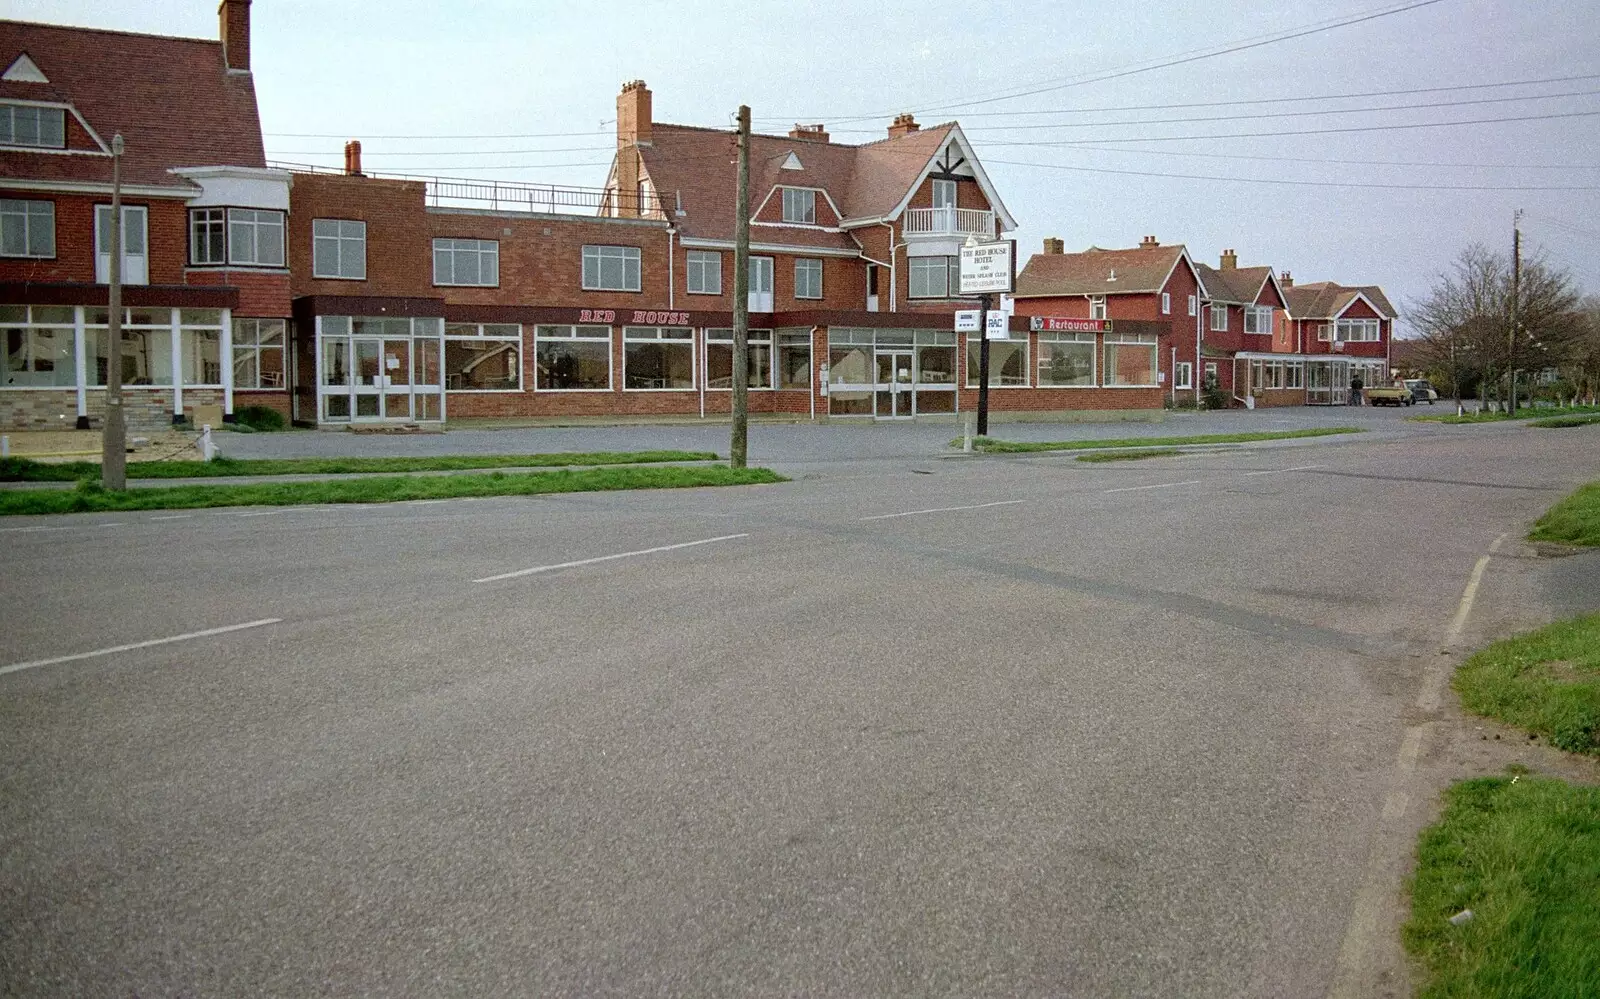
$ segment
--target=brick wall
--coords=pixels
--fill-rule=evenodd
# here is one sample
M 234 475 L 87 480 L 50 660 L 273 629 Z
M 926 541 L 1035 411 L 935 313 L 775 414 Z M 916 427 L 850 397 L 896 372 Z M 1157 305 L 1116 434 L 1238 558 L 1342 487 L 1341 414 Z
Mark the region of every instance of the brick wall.
M 46 194 L 42 192 L 0 189 L 0 198 L 55 202 L 56 256 L 49 259 L 0 258 L 0 281 L 75 282 L 93 283 L 95 279 L 94 207 L 98 204 L 110 204 L 110 195 Z M 125 205 L 147 207 L 149 284 L 182 284 L 187 251 L 187 210 L 185 201 L 174 199 L 124 198 Z
M 286 271 L 259 270 L 232 268 L 192 268 L 186 271 L 184 284 L 201 286 L 215 285 L 237 287 L 240 291 L 239 305 L 234 309 L 234 315 L 239 317 L 286 318 L 291 315 L 290 277 Z
M 292 183 L 288 235 L 292 294 L 297 297 L 310 294 L 403 296 L 423 294 L 431 287 L 431 250 L 428 217 L 424 210 L 425 185 L 421 183 L 327 174 L 296 174 Z M 317 219 L 340 219 L 366 222 L 366 280 L 319 279 L 313 276 L 313 221 Z

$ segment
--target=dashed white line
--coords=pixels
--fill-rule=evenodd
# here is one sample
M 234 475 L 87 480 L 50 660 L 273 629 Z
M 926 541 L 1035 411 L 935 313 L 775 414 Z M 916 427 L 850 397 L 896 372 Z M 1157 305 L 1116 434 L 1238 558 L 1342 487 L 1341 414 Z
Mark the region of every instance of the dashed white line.
M 577 567 L 614 560 L 687 548 L 749 537 L 747 533 L 741 533 L 658 547 L 524 569 L 473 580 L 474 583 L 484 583 Z
M 272 510 L 268 511 L 262 511 L 236 514 L 239 518 L 260 517 L 282 514 L 288 512 L 287 510 Z
M 94 525 L 94 526 L 102 528 L 120 527 L 125 526 L 125 522 L 105 522 Z
M 1243 473 L 1244 477 L 1261 476 L 1319 469 L 1325 467 L 1321 465 L 1310 465 L 1308 466 L 1299 466 L 1288 468 L 1267 470 L 1247 473 Z
M 933 508 L 870 516 L 860 518 L 861 521 L 873 521 L 936 513 L 966 511 L 1026 503 L 1026 500 L 1010 500 L 971 505 L 940 508 Z
M 1166 483 L 1129 487 L 1122 487 L 1104 490 L 1106 494 L 1177 487 L 1187 485 L 1198 484 L 1205 480 L 1187 480 L 1182 482 Z
M 64 526 L 29 526 L 25 527 L 17 527 L 0 529 L 0 533 L 34 533 L 71 530 L 75 528 Z
M 153 521 L 168 521 L 186 519 L 192 519 L 194 514 L 183 514 L 181 515 L 174 515 L 154 516 L 149 519 Z
M 0 675 L 28 669 L 85 659 L 227 633 L 279 623 L 284 619 L 268 618 L 248 622 L 122 645 L 87 652 L 25 662 L 0 667 Z

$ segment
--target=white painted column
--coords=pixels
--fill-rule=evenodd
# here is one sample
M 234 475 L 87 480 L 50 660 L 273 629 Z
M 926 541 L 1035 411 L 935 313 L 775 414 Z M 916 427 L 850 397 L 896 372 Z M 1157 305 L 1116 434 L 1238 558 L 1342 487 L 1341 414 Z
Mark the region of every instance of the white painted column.
M 171 329 L 170 350 L 173 399 L 173 421 L 183 416 L 182 373 L 181 315 L 179 309 L 173 307 L 170 311 L 170 325 Z
M 234 377 L 231 323 L 231 309 L 225 307 L 222 311 L 222 326 L 220 346 L 220 361 L 224 391 L 223 418 L 225 423 L 233 422 L 234 406 Z M 286 370 L 289 346 L 285 335 L 284 352 Z
M 87 392 L 87 365 L 86 352 L 87 348 L 84 315 L 84 307 L 79 306 L 74 309 L 74 339 L 76 392 L 76 425 L 78 429 L 88 429 Z

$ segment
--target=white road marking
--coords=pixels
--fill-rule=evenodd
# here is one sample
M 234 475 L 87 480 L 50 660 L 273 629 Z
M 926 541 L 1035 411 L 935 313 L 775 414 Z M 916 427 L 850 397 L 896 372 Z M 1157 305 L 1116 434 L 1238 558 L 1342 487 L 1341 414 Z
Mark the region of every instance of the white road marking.
M 271 510 L 269 511 L 262 511 L 236 514 L 236 516 L 243 518 L 268 516 L 282 514 L 288 512 L 287 510 Z
M 17 527 L 0 529 L 0 533 L 31 533 L 72 530 L 72 527 L 62 526 L 29 526 L 25 527 Z
M 420 500 L 406 501 L 410 505 L 430 505 L 446 503 L 450 501 L 449 499 L 424 499 Z
M 103 656 L 112 654 L 265 626 L 282 622 L 281 618 L 268 618 L 237 624 L 96 650 L 82 653 L 13 664 L 0 668 L 0 675 L 33 668 Z
M 1027 500 L 1011 500 L 1009 501 L 999 501 L 974 505 L 924 509 L 890 514 L 869 516 L 860 518 L 861 521 L 871 521 L 937 513 L 975 510 L 1000 506 L 1022 504 Z
M 1328 993 L 1329 999 L 1346 999 L 1369 994 L 1369 983 L 1363 980 L 1372 973 L 1373 955 L 1388 941 L 1389 930 L 1384 924 L 1385 913 L 1392 905 L 1398 862 L 1395 855 L 1413 840 L 1403 820 L 1411 804 L 1410 786 L 1427 740 L 1438 723 L 1422 722 L 1407 728 L 1395 761 L 1390 788 L 1384 800 L 1365 871 L 1337 959 L 1334 985 Z M 1474 565 L 1456 612 L 1446 629 L 1446 644 L 1452 648 L 1460 639 L 1490 560 L 1510 534 L 1499 536 Z M 1454 667 L 1449 659 L 1425 669 L 1415 705 L 1419 710 L 1431 714 L 1440 708 L 1443 690 Z
M 519 570 L 473 580 L 474 583 L 484 583 L 548 572 L 625 558 L 681 549 L 749 537 L 747 533 L 741 533 L 664 546 L 660 546 L 642 550 L 626 552 Z
M 154 516 L 149 519 L 153 521 L 167 521 L 185 519 L 190 519 L 195 515 L 189 514 L 177 515 Z
M 1177 487 L 1200 483 L 1204 480 L 1188 480 L 1181 482 L 1156 484 L 1132 487 L 1122 487 L 1104 490 L 1106 494 Z
M 125 522 L 105 522 L 103 523 L 99 523 L 93 526 L 101 528 L 105 528 L 125 526 Z
M 1299 466 L 1288 468 L 1267 470 L 1247 473 L 1243 473 L 1245 477 L 1270 475 L 1318 469 L 1325 467 L 1321 465 L 1309 465 L 1307 466 Z

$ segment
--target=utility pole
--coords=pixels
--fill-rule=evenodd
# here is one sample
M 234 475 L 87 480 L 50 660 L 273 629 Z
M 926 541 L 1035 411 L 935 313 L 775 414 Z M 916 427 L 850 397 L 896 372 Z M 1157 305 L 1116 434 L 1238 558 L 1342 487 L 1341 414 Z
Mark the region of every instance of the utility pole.
M 732 424 L 730 448 L 730 467 L 743 469 L 747 463 L 749 363 L 748 325 L 749 261 L 749 155 L 751 115 L 749 106 L 740 106 L 738 113 L 737 145 L 738 149 L 733 328 L 734 334 L 732 384 Z
M 106 406 L 103 424 L 102 483 L 106 489 L 121 490 L 126 488 L 126 427 L 122 402 L 123 347 L 121 291 L 122 253 L 121 159 L 124 148 L 123 138 L 119 132 L 112 139 L 112 186 L 107 341 Z
M 1520 321 L 1520 219 L 1523 211 L 1518 209 L 1514 211 L 1513 250 L 1512 297 L 1510 312 L 1510 330 L 1508 338 L 1508 413 L 1515 414 L 1517 404 L 1516 387 L 1516 352 Z

